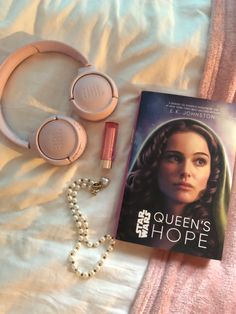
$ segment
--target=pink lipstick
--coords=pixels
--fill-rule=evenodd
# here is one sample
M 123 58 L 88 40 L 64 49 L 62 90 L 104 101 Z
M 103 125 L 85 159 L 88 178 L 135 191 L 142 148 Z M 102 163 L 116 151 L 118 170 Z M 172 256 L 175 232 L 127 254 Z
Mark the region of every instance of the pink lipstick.
M 105 125 L 104 133 L 103 138 L 103 142 L 101 154 L 101 164 L 102 168 L 107 169 L 111 169 L 112 167 L 112 162 L 114 159 L 115 152 L 115 148 L 118 130 L 118 123 L 114 122 L 106 122 Z

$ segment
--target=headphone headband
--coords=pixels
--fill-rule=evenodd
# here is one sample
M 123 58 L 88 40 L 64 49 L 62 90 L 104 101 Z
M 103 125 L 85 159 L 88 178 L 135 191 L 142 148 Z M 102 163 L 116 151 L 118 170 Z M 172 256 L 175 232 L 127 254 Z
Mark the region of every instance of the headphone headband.
M 2 98 L 3 92 L 8 80 L 12 73 L 16 68 L 19 65 L 25 60 L 31 56 L 38 53 L 51 52 L 56 52 L 64 54 L 68 56 L 81 63 L 85 67 L 90 65 L 86 57 L 76 50 L 70 46 L 61 42 L 48 40 L 38 41 L 24 46 L 18 49 L 7 57 L 4 62 L 0 66 L 0 128 L 7 138 L 11 141 L 20 146 L 24 148 L 30 148 L 29 142 L 22 139 L 17 136 L 11 129 L 6 122 L 3 115 L 2 108 Z

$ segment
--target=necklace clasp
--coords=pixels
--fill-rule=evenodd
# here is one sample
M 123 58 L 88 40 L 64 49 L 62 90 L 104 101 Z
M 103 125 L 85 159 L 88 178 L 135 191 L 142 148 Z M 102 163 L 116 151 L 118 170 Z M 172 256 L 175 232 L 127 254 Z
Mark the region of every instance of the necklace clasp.
M 102 186 L 101 182 L 98 181 L 98 182 L 93 183 L 91 186 L 91 190 L 90 190 L 92 194 L 96 195 L 102 188 Z
M 107 187 L 110 181 L 108 178 L 104 177 L 103 177 L 98 181 L 93 183 L 90 188 L 90 192 L 95 195 L 101 190 L 106 187 Z

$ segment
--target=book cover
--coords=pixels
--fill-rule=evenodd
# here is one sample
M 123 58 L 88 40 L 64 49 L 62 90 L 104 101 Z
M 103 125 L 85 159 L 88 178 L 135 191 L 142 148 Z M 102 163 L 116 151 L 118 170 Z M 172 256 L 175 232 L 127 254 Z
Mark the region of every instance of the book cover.
M 222 256 L 232 180 L 236 147 L 236 106 L 231 104 L 191 97 L 144 91 L 141 95 L 138 117 L 133 141 L 132 148 L 123 190 L 116 239 L 163 249 L 181 252 L 202 257 L 220 260 Z

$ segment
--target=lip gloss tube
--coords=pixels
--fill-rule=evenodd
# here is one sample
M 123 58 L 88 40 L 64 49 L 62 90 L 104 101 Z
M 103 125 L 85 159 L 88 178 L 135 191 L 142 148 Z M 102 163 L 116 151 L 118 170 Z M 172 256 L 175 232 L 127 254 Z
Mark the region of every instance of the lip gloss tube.
M 115 152 L 115 148 L 118 130 L 118 123 L 114 122 L 106 122 L 104 131 L 102 148 L 101 155 L 101 164 L 102 168 L 107 169 L 111 169 L 112 167 L 112 162 L 114 158 Z

